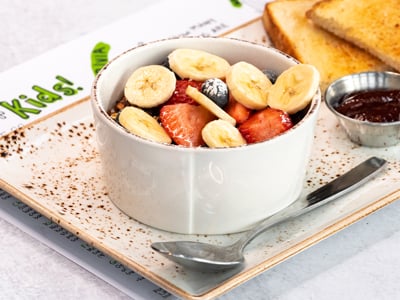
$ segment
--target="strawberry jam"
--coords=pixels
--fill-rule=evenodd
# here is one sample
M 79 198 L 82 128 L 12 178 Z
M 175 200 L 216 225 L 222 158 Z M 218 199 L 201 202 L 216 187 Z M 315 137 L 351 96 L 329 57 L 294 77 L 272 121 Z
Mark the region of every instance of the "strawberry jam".
M 382 123 L 400 121 L 400 90 L 373 90 L 369 91 L 361 91 L 346 95 L 341 99 L 335 109 L 339 112 L 351 118 L 363 121 L 378 122 Z

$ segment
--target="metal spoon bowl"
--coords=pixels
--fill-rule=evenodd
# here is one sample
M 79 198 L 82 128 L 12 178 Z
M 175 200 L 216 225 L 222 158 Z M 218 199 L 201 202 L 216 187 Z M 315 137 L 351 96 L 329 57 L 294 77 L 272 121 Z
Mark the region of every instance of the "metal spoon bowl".
M 375 176 L 387 162 L 382 158 L 372 157 L 357 166 L 344 174 L 306 196 L 305 199 L 299 199 L 282 211 L 266 219 L 244 234 L 233 244 L 226 246 L 221 246 L 192 241 L 180 241 L 158 242 L 151 244 L 152 248 L 169 259 L 183 266 L 200 271 L 216 271 L 223 270 L 240 266 L 244 261 L 243 250 L 255 237 L 270 227 L 301 215 L 329 202 L 357 188 Z

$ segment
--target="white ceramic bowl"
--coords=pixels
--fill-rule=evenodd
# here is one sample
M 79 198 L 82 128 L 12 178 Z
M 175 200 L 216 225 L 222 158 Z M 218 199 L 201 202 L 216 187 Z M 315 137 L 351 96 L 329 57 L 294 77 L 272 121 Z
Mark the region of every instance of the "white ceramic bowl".
M 222 56 L 232 64 L 242 60 L 256 65 L 261 69 L 268 69 L 278 73 L 299 62 L 275 49 L 252 43 L 228 38 L 198 37 L 189 38 L 169 39 L 149 43 L 126 51 L 111 61 L 99 73 L 94 82 L 92 90 L 92 105 L 103 171 L 110 198 L 118 208 L 136 220 L 146 224 L 163 230 L 187 234 L 224 234 L 242 231 L 259 221 L 284 208 L 297 199 L 302 190 L 307 166 L 314 136 L 314 130 L 321 99 L 320 90 L 315 96 L 305 115 L 299 123 L 283 134 L 268 141 L 243 147 L 219 149 L 201 148 L 185 148 L 174 145 L 166 145 L 146 140 L 129 133 L 116 123 L 107 113 L 117 100 L 122 97 L 125 83 L 132 71 L 141 66 L 162 62 L 173 49 L 180 48 L 192 48 L 201 49 Z

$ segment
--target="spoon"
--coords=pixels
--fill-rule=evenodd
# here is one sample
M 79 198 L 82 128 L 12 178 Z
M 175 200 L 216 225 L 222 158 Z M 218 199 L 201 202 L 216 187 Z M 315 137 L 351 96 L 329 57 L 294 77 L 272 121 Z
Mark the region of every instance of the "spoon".
M 386 164 L 386 160 L 375 157 L 371 157 L 354 168 L 323 186 L 307 195 L 304 199 L 296 201 L 282 211 L 267 218 L 256 225 L 233 244 L 226 246 L 221 246 L 192 241 L 180 241 L 158 242 L 151 244 L 152 248 L 169 259 L 183 266 L 191 268 L 200 271 L 214 271 L 223 270 L 239 266 L 244 262 L 243 250 L 255 237 L 269 228 L 279 223 L 292 219 L 327 203 L 357 188 L 372 178 Z

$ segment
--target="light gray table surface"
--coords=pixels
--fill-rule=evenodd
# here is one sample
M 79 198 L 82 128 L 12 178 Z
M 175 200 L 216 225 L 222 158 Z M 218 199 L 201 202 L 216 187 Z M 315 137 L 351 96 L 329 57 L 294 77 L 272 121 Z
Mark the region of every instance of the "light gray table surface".
M 314 299 L 363 299 L 400 299 L 400 202 L 395 202 L 269 270 L 224 295 L 219 299 L 279 299 L 283 300 Z M 10 0 L 0 0 L 0 73 L 13 66 L 24 62 L 48 50 L 112 22 L 156 1 L 112 0 L 85 1 L 81 0 L 63 1 L 38 0 L 34 1 Z M 94 275 L 0 218 L 0 299 L 129 299 L 126 295 Z

